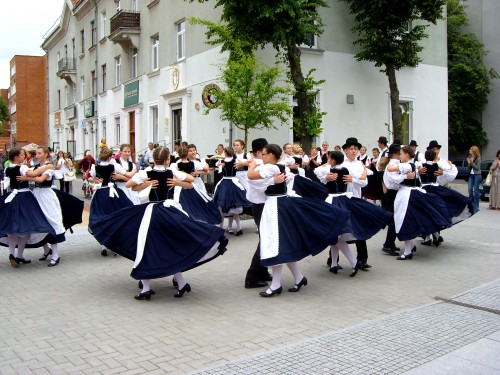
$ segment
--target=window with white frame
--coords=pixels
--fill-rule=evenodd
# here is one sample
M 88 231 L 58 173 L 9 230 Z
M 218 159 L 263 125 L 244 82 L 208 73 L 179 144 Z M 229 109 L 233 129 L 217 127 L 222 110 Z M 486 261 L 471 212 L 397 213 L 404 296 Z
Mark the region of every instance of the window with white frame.
M 75 58 L 76 56 L 76 42 L 74 37 L 72 40 L 72 56 L 70 57 Z
M 121 137 L 121 133 L 120 118 L 118 115 L 117 117 L 115 117 L 116 136 L 116 144 L 120 144 Z
M 83 76 L 82 75 L 80 80 L 81 84 L 81 100 L 82 100 L 86 97 L 85 94 L 86 96 L 85 89 L 85 77 Z
M 181 60 L 185 58 L 185 25 L 186 25 L 185 21 L 182 21 L 176 24 L 177 32 L 177 50 L 176 52 L 177 56 L 177 60 Z
M 107 26 L 106 22 L 107 20 L 106 13 L 104 10 L 100 15 L 100 39 L 104 38 L 107 34 Z
M 92 20 L 91 23 L 91 34 L 92 46 L 95 46 L 97 43 L 97 26 L 95 20 Z
M 94 96 L 96 95 L 97 91 L 97 75 L 95 70 L 91 71 L 91 95 Z
M 75 103 L 77 100 L 77 87 L 76 83 L 73 83 L 72 86 L 72 92 L 73 98 L 72 103 Z
M 106 138 L 106 120 L 105 118 L 101 120 L 102 131 L 102 135 L 101 138 Z
M 115 56 L 115 86 L 117 86 L 121 84 L 121 56 L 117 56 L 116 58 Z
M 11 66 L 10 73 L 11 78 L 16 72 L 16 66 L 15 64 Z
M 154 71 L 158 70 L 159 66 L 159 35 L 158 35 L 151 37 L 152 45 L 152 70 Z
M 104 64 L 101 66 L 102 80 L 102 92 L 106 92 L 107 89 L 106 84 L 106 64 Z
M 11 84 L 10 92 L 11 96 L 15 95 L 16 93 L 16 85 L 14 81 L 12 85 Z
M 61 90 L 57 90 L 57 97 L 58 107 L 56 108 L 61 109 Z
M 138 49 L 133 47 L 131 55 L 132 56 L 131 61 L 131 77 L 133 78 L 137 77 L 138 73 Z
M 131 10 L 134 11 L 138 11 L 138 1 L 136 0 L 132 0 L 132 5 Z
M 69 88 L 67 84 L 65 87 L 65 106 L 68 106 L 69 104 Z
M 151 109 L 151 118 L 152 138 L 156 143 L 158 139 L 158 106 L 152 106 Z
M 85 33 L 83 28 L 80 32 L 81 44 L 81 52 L 82 54 L 85 53 Z

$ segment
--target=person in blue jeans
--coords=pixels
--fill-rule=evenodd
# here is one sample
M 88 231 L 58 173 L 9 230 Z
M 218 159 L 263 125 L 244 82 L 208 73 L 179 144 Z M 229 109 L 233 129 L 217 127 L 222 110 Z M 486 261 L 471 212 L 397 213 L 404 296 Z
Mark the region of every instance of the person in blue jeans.
M 468 189 L 469 197 L 473 198 L 473 203 L 474 213 L 477 213 L 479 210 L 479 186 L 482 179 L 481 174 L 481 159 L 479 150 L 477 146 L 472 146 L 469 151 L 469 155 L 467 158 L 469 174 L 468 185 Z

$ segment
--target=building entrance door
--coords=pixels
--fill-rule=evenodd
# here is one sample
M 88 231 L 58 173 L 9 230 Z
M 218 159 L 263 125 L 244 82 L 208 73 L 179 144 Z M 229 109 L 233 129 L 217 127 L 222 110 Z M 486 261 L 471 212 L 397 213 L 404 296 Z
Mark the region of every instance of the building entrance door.
M 183 109 L 180 108 L 176 109 L 172 109 L 172 145 L 177 141 L 181 142 L 182 140 L 182 132 L 181 134 L 182 126 L 182 110 Z
M 134 162 L 136 161 L 135 152 L 135 112 L 129 112 L 129 127 L 130 137 L 131 153 L 132 161 Z

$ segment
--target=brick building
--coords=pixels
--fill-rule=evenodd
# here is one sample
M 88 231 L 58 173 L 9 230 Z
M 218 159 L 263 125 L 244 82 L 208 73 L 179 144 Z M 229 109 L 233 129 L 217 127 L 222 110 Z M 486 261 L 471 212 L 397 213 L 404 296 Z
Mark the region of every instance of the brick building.
M 8 102 L 13 145 L 18 146 L 23 146 L 30 143 L 35 143 L 41 145 L 48 145 L 47 85 L 46 73 L 47 63 L 46 56 L 25 56 L 15 55 L 10 62 L 10 95 Z

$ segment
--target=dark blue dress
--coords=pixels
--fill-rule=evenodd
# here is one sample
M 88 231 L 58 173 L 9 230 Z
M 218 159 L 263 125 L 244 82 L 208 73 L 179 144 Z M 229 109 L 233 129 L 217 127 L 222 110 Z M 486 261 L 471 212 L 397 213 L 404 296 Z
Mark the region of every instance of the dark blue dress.
M 229 160 L 231 161 L 224 160 L 224 165 L 222 168 L 223 179 L 216 185 L 213 201 L 222 209 L 223 214 L 231 214 L 231 212 L 237 213 L 238 208 L 242 212 L 244 207 L 251 207 L 252 203 L 246 199 L 246 192 L 236 176 L 235 159 Z
M 178 208 L 173 200 L 169 199 L 173 196 L 173 190 L 166 185 L 167 178 L 174 178 L 171 170 L 155 170 L 147 172 L 150 179 L 159 180 L 158 189 L 152 189 L 149 197 L 152 202 L 120 209 L 113 214 L 105 216 L 90 226 L 94 237 L 109 249 L 135 262 L 131 275 L 134 279 L 151 279 L 165 277 L 194 268 L 215 258 L 226 251 L 227 240 L 224 236 L 224 230 L 212 225 L 196 221 L 188 216 Z

